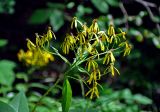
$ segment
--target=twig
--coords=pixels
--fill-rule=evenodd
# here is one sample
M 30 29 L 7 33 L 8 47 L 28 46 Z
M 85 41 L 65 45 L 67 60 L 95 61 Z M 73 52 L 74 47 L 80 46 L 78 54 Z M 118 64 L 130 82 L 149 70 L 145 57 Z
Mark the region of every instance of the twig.
M 48 95 L 57 85 L 60 81 L 62 79 L 59 78 L 55 83 L 55 84 L 48 89 L 44 94 L 38 101 L 34 107 L 32 111 L 32 112 L 36 112 L 35 111 L 37 107 L 44 97 Z
M 155 7 L 156 8 L 157 7 L 156 4 L 146 1 L 142 0 L 135 0 L 135 1 L 144 5 L 144 6 L 151 7 Z
M 150 19 L 155 23 L 159 34 L 160 36 L 160 27 L 158 23 L 157 22 L 156 20 L 155 22 L 154 15 L 151 10 L 150 7 L 154 7 L 157 8 L 157 6 L 153 3 L 148 2 L 143 0 L 134 0 L 137 2 L 143 5 L 146 9 L 149 14 Z
M 128 21 L 128 17 L 129 17 L 127 12 L 122 2 L 121 3 L 120 1 L 119 6 L 125 18 L 126 23 L 125 24 L 127 32 L 129 27 Z

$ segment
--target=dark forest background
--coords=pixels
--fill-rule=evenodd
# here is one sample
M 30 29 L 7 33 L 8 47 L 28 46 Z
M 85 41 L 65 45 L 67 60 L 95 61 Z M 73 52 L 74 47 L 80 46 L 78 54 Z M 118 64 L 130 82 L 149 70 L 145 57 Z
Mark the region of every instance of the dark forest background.
M 62 62 L 58 60 L 52 64 L 48 65 L 48 67 L 38 70 L 34 71 L 31 76 L 30 72 L 27 72 L 29 68 L 25 67 L 22 63 L 18 61 L 17 54 L 20 49 L 26 49 L 26 38 L 31 38 L 29 39 L 34 40 L 35 34 L 37 32 L 42 34 L 45 30 L 46 32 L 48 26 L 52 26 L 52 28 L 57 37 L 56 43 L 57 42 L 56 46 L 60 45 L 65 36 L 65 34 L 70 28 L 70 23 L 73 17 L 75 16 L 82 21 L 86 21 L 87 23 L 91 23 L 93 19 L 97 18 L 101 29 L 104 30 L 108 28 L 110 21 L 113 21 L 115 28 L 121 28 L 125 31 L 127 31 L 127 36 L 132 44 L 133 48 L 129 57 L 126 58 L 118 57 L 118 61 L 117 65 L 121 73 L 121 75 L 114 78 L 108 76 L 106 80 L 105 77 L 102 82 L 107 90 L 102 92 L 102 96 L 106 94 L 110 95 L 118 91 L 124 93 L 124 97 L 117 96 L 118 100 L 123 104 L 125 102 L 127 108 L 131 106 L 133 109 L 134 103 L 140 109 L 149 111 L 158 112 L 160 111 L 160 42 L 160 0 L 0 0 L 0 63 L 3 67 L 2 61 L 5 60 L 15 63 L 15 67 L 11 70 L 15 76 L 10 84 L 3 83 L 1 80 L 8 80 L 6 79 L 2 79 L 2 75 L 6 73 L 0 73 L 0 89 L 0 94 L 3 98 L 8 93 L 12 92 L 16 92 L 22 88 L 26 90 L 28 97 L 30 97 L 30 91 L 32 90 L 37 91 L 37 87 L 30 88 L 24 84 L 33 83 L 38 83 L 44 81 L 38 75 L 45 71 L 48 74 L 44 76 L 48 78 L 54 78 L 50 74 L 50 72 L 57 72 L 54 74 L 59 75 L 60 71 L 59 69 L 55 69 L 61 66 Z M 141 101 L 137 100 L 138 103 L 134 102 L 130 104 L 125 100 L 130 100 L 127 96 L 131 95 L 132 98 L 134 94 L 139 94 L 141 95 L 135 98 L 143 100 Z M 74 88 L 74 84 L 79 85 L 73 81 L 73 91 L 75 91 L 74 96 L 80 96 L 80 92 L 76 85 Z M 51 81 L 46 83 L 42 83 L 43 86 L 50 85 Z M 41 88 L 38 92 L 42 93 L 46 90 Z M 59 99 L 59 92 L 53 93 Z M 17 78 L 19 73 L 23 78 Z M 27 82 L 24 77 L 29 77 Z M 16 85 L 20 83 L 22 85 L 17 87 Z M 104 112 L 112 112 L 111 110 L 109 111 L 101 111 Z M 73 57 L 70 53 L 68 57 Z M 137 112 L 132 110 L 133 111 L 125 111 L 128 112 Z M 0 71 L 3 69 L 0 66 Z M 11 69 L 6 69 L 7 71 Z M 46 108 L 50 107 L 43 107 Z

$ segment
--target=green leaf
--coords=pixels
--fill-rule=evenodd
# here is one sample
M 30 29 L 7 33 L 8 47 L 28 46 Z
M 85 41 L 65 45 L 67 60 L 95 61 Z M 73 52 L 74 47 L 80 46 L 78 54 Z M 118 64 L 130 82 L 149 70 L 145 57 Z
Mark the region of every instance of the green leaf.
M 160 38 L 156 37 L 155 36 L 152 40 L 155 46 L 160 49 Z
M 62 3 L 57 3 L 53 2 L 55 3 L 49 2 L 48 1 L 47 6 L 50 8 L 55 9 L 64 10 L 66 6 Z
M 137 26 L 141 26 L 143 22 L 142 19 L 142 17 L 138 16 L 135 18 L 135 23 Z
M 9 42 L 5 39 L 0 39 L 0 47 L 6 46 L 5 45 Z
M 1 60 L 0 63 L 0 84 L 7 85 L 8 86 L 12 85 L 13 82 L 15 78 L 14 71 L 13 70 L 16 65 L 14 62 L 7 60 Z
M 90 14 L 94 11 L 92 9 L 88 7 L 84 7 L 83 5 L 78 5 L 77 10 L 76 16 L 79 17 L 81 17 L 85 15 L 86 14 Z
M 108 4 L 114 7 L 120 6 L 119 5 L 119 0 L 105 0 Z
M 147 105 L 148 104 L 152 104 L 152 100 L 148 98 L 147 97 L 140 94 L 137 94 L 133 96 L 133 99 L 137 102 L 141 104 Z
M 48 21 L 50 16 L 52 13 L 52 11 L 48 9 L 37 9 L 39 10 L 35 10 L 31 16 L 29 20 L 29 23 L 32 24 L 42 24 Z
M 65 79 L 63 86 L 62 95 L 63 99 L 62 100 L 62 112 L 68 112 L 71 104 L 72 96 L 72 90 L 69 82 L 68 79 Z
M 12 90 L 12 86 L 10 86 L 2 85 L 0 89 L 0 93 L 6 94 L 8 92 Z
M 73 2 L 69 2 L 67 5 L 68 10 L 69 9 L 72 9 L 75 5 L 75 3 Z
M 87 73 L 85 74 L 90 75 L 87 70 L 79 66 L 78 65 L 78 70 L 82 73 Z
M 0 112 L 16 112 L 11 106 L 5 103 L 0 101 Z
M 29 112 L 29 110 L 27 100 L 25 95 L 24 92 L 19 92 L 17 96 L 13 97 L 15 98 L 10 102 L 10 104 L 16 111 L 14 112 Z
M 106 1 L 104 0 L 91 0 L 92 4 L 102 13 L 107 13 L 109 9 L 109 7 Z
M 64 22 L 63 12 L 58 10 L 54 10 L 51 15 L 50 18 L 50 23 L 52 26 L 54 31 L 57 31 L 63 26 Z
M 32 88 L 37 88 L 47 90 L 48 88 L 48 86 L 46 86 L 40 83 L 35 83 L 31 82 L 33 83 L 29 84 L 29 87 Z
M 20 72 L 16 74 L 16 78 L 18 79 L 22 79 L 26 82 L 28 82 L 28 75 L 26 73 Z
M 17 89 L 15 90 L 22 91 L 26 92 L 28 89 L 28 85 L 24 83 L 19 83 L 17 84 L 16 84 L 15 88 Z
M 121 91 L 121 98 L 128 99 L 132 99 L 132 94 L 130 90 L 128 89 L 123 89 L 125 90 Z
M 130 29 L 129 34 L 135 36 L 135 38 L 136 38 L 138 42 L 142 42 L 143 40 L 143 36 L 141 32 L 137 30 L 133 29 Z

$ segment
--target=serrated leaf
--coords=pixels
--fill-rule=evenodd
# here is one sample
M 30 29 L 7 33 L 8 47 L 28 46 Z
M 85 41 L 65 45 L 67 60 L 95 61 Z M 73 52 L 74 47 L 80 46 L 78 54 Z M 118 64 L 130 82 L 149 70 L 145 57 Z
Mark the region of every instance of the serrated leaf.
M 0 112 L 16 112 L 11 106 L 5 103 L 0 101 Z
M 62 95 L 62 99 L 63 97 L 62 102 L 62 112 L 68 112 L 71 104 L 72 94 L 72 90 L 69 82 L 68 79 L 65 79 L 63 86 Z
M 20 92 L 16 95 L 18 96 L 13 97 L 15 98 L 10 102 L 10 104 L 15 110 L 15 112 L 29 112 L 29 110 L 27 100 L 25 95 L 24 92 Z
M 106 1 L 104 0 L 91 0 L 92 4 L 102 13 L 107 13 L 109 9 L 109 7 Z
M 9 42 L 5 39 L 0 39 L 0 47 L 6 46 L 5 45 Z
M 15 78 L 14 71 L 13 70 L 16 65 L 14 62 L 7 60 L 1 60 L 0 63 L 0 84 L 7 85 L 8 86 L 12 85 L 13 82 Z

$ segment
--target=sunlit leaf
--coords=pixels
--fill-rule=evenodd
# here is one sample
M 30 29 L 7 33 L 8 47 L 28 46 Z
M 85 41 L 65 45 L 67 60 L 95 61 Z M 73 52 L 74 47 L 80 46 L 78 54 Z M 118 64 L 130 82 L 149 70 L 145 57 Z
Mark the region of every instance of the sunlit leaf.
M 70 2 L 67 4 L 67 8 L 71 9 L 72 8 L 76 5 L 75 4 L 74 2 Z
M 5 45 L 9 42 L 5 39 L 0 39 L 0 47 L 6 46 Z
M 154 44 L 157 48 L 160 48 L 160 38 L 157 37 L 156 39 L 156 37 L 152 39 L 152 40 Z

